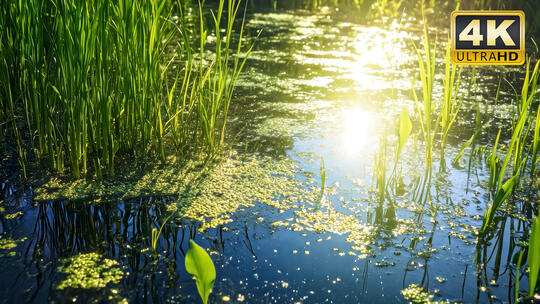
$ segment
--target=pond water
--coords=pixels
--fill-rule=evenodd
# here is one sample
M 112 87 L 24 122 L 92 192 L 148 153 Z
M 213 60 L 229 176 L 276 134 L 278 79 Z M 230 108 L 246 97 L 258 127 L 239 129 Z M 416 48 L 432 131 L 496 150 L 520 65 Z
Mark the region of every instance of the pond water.
M 476 235 L 488 198 L 485 182 L 488 175 L 481 163 L 474 163 L 470 173 L 464 159 L 460 167 L 448 166 L 446 173 L 439 173 L 439 159 L 434 162 L 433 209 L 411 198 L 410 184 L 423 173 L 423 152 L 421 141 L 409 140 L 398 167 L 403 179 L 404 189 L 393 197 L 397 218 L 375 224 L 377 203 L 372 188 L 375 159 L 383 133 L 395 139 L 397 117 L 403 108 L 415 112 L 410 92 L 411 78 L 417 66 L 410 42 L 419 43 L 420 31 L 411 30 L 418 21 L 408 19 L 383 26 L 365 26 L 337 20 L 333 14 L 293 12 L 252 14 L 246 27 L 251 37 L 263 29 L 237 87 L 230 122 L 231 142 L 235 143 L 233 161 L 227 168 L 232 174 L 212 179 L 213 187 L 223 181 L 223 187 L 211 190 L 210 197 L 225 214 L 217 212 L 219 220 L 202 222 L 179 216 L 168 222 L 158 244 L 158 259 L 152 254 L 149 245 L 152 227 L 161 225 L 177 198 L 159 191 L 136 198 L 109 197 L 103 201 L 37 199 L 39 188 L 22 192 L 6 183 L 2 185 L 4 211 L 12 215 L 0 221 L 0 261 L 0 302 L 107 302 L 200 303 L 195 283 L 184 267 L 184 259 L 190 237 L 210 252 L 217 271 L 217 277 L 209 303 L 407 303 L 401 292 L 411 284 L 422 286 L 434 294 L 434 299 L 466 302 L 506 302 L 513 297 L 513 269 L 505 266 L 512 255 L 507 246 L 487 246 L 481 263 L 476 263 Z M 474 126 L 474 100 L 481 99 L 490 124 L 483 140 L 487 142 L 494 134 L 488 131 L 508 121 L 507 105 L 494 106 L 491 96 L 497 89 L 499 71 L 483 70 L 476 95 L 468 98 L 450 136 L 447 152 L 449 162 L 472 133 Z M 78 256 L 86 269 L 93 269 L 108 281 L 71 277 L 64 258 L 97 251 L 97 256 Z M 326 189 L 322 200 L 313 199 L 321 188 L 321 161 L 325 165 Z M 501 248 L 502 264 L 490 255 L 494 248 Z M 242 187 L 249 188 L 248 199 L 240 203 Z M 498 99 L 504 101 L 512 93 L 502 90 Z M 229 206 L 221 201 L 239 199 L 238 205 Z M 248 163 L 251 171 L 233 171 Z M 505 237 L 497 243 L 506 245 L 513 240 Z M 193 218 L 205 212 L 193 211 Z M 494 280 L 493 267 L 500 275 Z M 164 176 L 165 184 L 172 176 Z

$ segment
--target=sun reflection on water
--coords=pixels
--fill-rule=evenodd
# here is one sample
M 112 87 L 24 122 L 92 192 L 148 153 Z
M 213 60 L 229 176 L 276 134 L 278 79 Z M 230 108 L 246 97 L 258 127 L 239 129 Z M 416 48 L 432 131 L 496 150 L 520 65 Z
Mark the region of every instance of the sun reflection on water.
M 343 125 L 341 135 L 342 152 L 348 156 L 357 156 L 363 154 L 367 154 L 373 151 L 376 142 L 378 130 L 374 113 L 362 108 L 354 108 L 343 112 L 342 118 Z

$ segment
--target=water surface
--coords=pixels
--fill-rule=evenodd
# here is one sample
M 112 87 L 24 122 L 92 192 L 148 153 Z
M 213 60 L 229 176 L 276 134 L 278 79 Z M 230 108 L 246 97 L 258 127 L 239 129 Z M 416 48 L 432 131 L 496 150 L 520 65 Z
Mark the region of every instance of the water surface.
M 152 227 L 160 225 L 168 213 L 166 207 L 179 198 L 157 194 L 136 198 L 109 198 L 103 201 L 33 200 L 33 189 L 22 193 L 8 184 L 2 184 L 5 209 L 11 214 L 23 212 L 11 219 L 1 218 L 0 229 L 3 238 L 15 241 L 16 248 L 0 249 L 0 297 L 4 303 L 24 302 L 117 301 L 167 303 L 199 303 L 194 280 L 184 269 L 184 257 L 190 236 L 210 252 L 217 269 L 217 279 L 209 302 L 250 303 L 407 303 L 400 291 L 411 284 L 421 285 L 434 293 L 436 299 L 466 302 L 501 302 L 511 298 L 511 268 L 501 269 L 502 275 L 489 286 L 475 264 L 476 236 L 488 197 L 484 186 L 487 174 L 480 164 L 470 174 L 465 164 L 434 175 L 433 204 L 438 209 L 434 215 L 427 205 L 410 199 L 411 190 L 406 188 L 393 198 L 397 208 L 397 220 L 374 225 L 374 214 L 376 207 L 372 174 L 379 142 L 385 132 L 395 140 L 396 117 L 402 109 L 415 112 L 410 92 L 411 76 L 416 72 L 416 60 L 410 43 L 419 43 L 420 32 L 414 30 L 417 21 L 409 18 L 378 26 L 367 26 L 336 20 L 334 14 L 320 13 L 287 12 L 254 14 L 249 17 L 248 32 L 253 36 L 263 29 L 238 85 L 230 121 L 230 136 L 237 154 L 295 163 L 291 176 L 305 192 L 320 192 L 320 164 L 324 158 L 327 190 L 322 204 L 308 198 L 295 201 L 293 193 L 281 193 L 290 200 L 282 206 L 278 195 L 274 203 L 257 201 L 235 208 L 226 221 L 207 225 L 178 216 L 169 223 L 160 240 L 157 259 L 148 247 Z M 99 252 L 103 258 L 115 260 L 124 274 L 119 281 L 98 289 L 56 288 L 67 276 L 59 270 L 63 258 L 85 252 Z M 499 105 L 495 106 L 490 93 L 497 89 L 498 72 L 483 71 L 477 93 L 467 97 L 461 117 L 450 137 L 447 151 L 450 161 L 472 133 L 475 100 L 482 100 L 484 111 L 495 126 L 508 120 L 505 101 L 513 95 L 502 89 Z M 399 167 L 406 186 L 422 174 L 423 145 L 410 139 Z M 493 260 L 485 267 L 491 275 Z M 214 192 L 216 199 L 225 194 Z M 439 172 L 436 159 L 434 172 Z M 509 255 L 505 247 L 502 257 Z

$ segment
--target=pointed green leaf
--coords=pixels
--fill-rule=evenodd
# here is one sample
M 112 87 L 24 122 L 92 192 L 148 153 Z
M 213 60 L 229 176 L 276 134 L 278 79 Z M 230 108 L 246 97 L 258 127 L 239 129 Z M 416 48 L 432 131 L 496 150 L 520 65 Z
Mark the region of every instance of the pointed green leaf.
M 399 121 L 399 144 L 397 152 L 398 157 L 402 149 L 409 137 L 411 133 L 412 129 L 412 123 L 407 110 L 403 109 L 400 114 Z
M 493 205 L 497 210 L 500 206 L 506 199 L 513 190 L 516 182 L 517 176 L 517 175 L 511 178 L 507 181 L 506 181 L 502 187 L 497 193 L 494 199 Z
M 462 156 L 464 152 L 470 145 L 473 141 L 475 137 L 475 134 L 473 134 L 470 138 L 470 139 L 465 142 L 456 156 L 453 160 L 452 162 L 453 166 L 458 166 L 459 161 Z
M 193 275 L 196 282 L 197 288 L 203 302 L 205 304 L 207 303 L 209 295 L 213 287 L 216 276 L 215 267 L 210 257 L 203 248 L 198 245 L 192 240 L 190 240 L 188 251 L 185 258 L 185 265 L 187 272 Z
M 482 233 L 485 232 L 492 222 L 496 212 L 513 190 L 516 182 L 517 175 L 507 180 L 503 186 L 498 190 L 494 198 L 492 206 L 487 210 L 484 216 L 484 222 L 480 230 Z

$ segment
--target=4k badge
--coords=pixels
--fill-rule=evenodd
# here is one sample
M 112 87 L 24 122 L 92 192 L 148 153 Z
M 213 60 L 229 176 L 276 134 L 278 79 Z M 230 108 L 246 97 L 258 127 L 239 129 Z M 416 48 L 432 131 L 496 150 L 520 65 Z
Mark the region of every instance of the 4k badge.
M 454 11 L 451 15 L 451 40 L 452 62 L 456 64 L 481 65 L 520 65 L 524 63 L 525 59 L 525 43 L 524 39 L 525 27 L 525 16 L 523 11 Z

